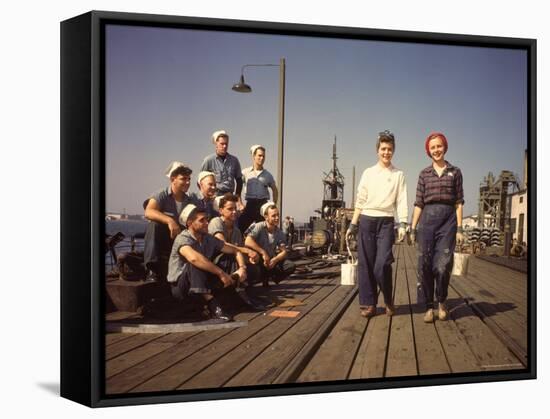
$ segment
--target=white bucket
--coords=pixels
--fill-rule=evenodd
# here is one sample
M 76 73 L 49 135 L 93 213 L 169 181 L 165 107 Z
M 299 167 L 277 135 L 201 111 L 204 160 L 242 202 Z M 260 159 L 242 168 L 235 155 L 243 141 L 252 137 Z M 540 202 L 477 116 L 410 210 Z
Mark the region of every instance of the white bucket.
M 465 253 L 455 252 L 454 257 L 452 273 L 451 274 L 455 276 L 466 276 L 467 274 L 469 259 L 470 255 Z
M 353 256 L 349 248 L 349 245 L 346 238 L 346 245 L 348 252 L 348 256 L 347 263 L 341 264 L 341 285 L 353 286 L 357 283 L 358 267 L 358 262 Z

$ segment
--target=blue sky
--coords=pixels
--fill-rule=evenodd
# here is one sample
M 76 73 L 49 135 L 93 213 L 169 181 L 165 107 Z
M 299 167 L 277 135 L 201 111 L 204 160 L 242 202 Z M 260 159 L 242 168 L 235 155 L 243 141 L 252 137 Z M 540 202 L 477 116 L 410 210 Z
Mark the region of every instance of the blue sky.
M 247 34 L 108 25 L 106 48 L 106 129 L 106 191 L 107 211 L 140 213 L 144 198 L 168 184 L 163 172 L 170 161 L 179 160 L 190 165 L 196 176 L 204 157 L 214 151 L 210 138 L 212 131 L 225 128 L 230 134 L 230 152 L 239 158 L 243 168 L 251 164 L 249 146 L 262 143 L 267 149 L 266 168 L 276 175 L 279 86 L 278 67 L 247 68 L 244 75 L 254 91 L 248 94 L 235 93 L 230 88 L 239 78 L 242 64 L 278 64 L 280 56 L 286 58 L 286 107 L 285 130 L 284 212 L 303 222 L 320 206 L 323 189 L 321 178 L 331 167 L 332 142 L 336 134 L 338 141 L 338 166 L 346 178 L 345 199 L 349 207 L 352 199 L 352 167 L 356 167 L 356 183 L 364 169 L 376 163 L 375 141 L 378 131 L 389 129 L 396 135 L 395 166 L 404 170 L 408 185 L 410 215 L 419 171 L 430 163 L 424 151 L 424 139 L 430 131 L 444 131 L 449 141 L 447 159 L 464 171 L 465 215 L 476 213 L 479 184 L 490 170 L 497 175 L 503 170 L 510 170 L 522 176 L 523 154 L 527 144 L 527 57 L 524 51 L 514 50 L 371 41 Z

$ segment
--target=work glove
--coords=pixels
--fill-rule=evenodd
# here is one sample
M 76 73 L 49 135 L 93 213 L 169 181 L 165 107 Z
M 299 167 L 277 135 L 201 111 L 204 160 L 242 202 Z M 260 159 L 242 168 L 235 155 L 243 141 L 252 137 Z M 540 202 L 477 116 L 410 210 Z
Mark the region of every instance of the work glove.
M 346 240 L 349 241 L 356 238 L 357 232 L 358 234 L 358 225 L 356 224 L 350 224 L 346 232 Z
M 403 242 L 404 239 L 406 234 L 406 223 L 400 223 L 400 225 L 398 229 L 398 240 L 396 240 L 400 243 Z
M 411 245 L 416 246 L 416 242 L 417 230 L 415 229 L 411 229 L 410 233 L 410 237 Z

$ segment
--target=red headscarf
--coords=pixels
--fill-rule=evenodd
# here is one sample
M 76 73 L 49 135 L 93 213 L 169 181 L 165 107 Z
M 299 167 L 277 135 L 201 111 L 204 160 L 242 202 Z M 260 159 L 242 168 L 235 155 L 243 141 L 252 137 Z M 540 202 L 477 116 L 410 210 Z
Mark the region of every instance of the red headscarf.
M 425 142 L 425 148 L 428 156 L 431 158 L 431 155 L 429 151 L 429 141 L 437 137 L 441 138 L 442 141 L 444 146 L 444 152 L 446 153 L 448 149 L 448 143 L 446 138 L 444 134 L 439 132 L 435 132 L 430 134 L 427 138 Z

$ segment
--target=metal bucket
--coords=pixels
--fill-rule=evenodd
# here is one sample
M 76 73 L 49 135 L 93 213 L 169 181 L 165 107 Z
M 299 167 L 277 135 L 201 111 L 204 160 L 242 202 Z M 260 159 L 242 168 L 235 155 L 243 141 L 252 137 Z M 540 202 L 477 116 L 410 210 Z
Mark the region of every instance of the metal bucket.
M 455 276 L 466 276 L 468 268 L 469 260 L 470 255 L 459 251 L 454 253 L 453 268 L 451 274 Z
M 346 245 L 348 253 L 347 263 L 343 263 L 341 266 L 341 285 L 354 286 L 357 282 L 358 268 L 358 264 L 357 260 L 353 256 L 350 250 L 349 245 L 347 238 L 346 239 Z

